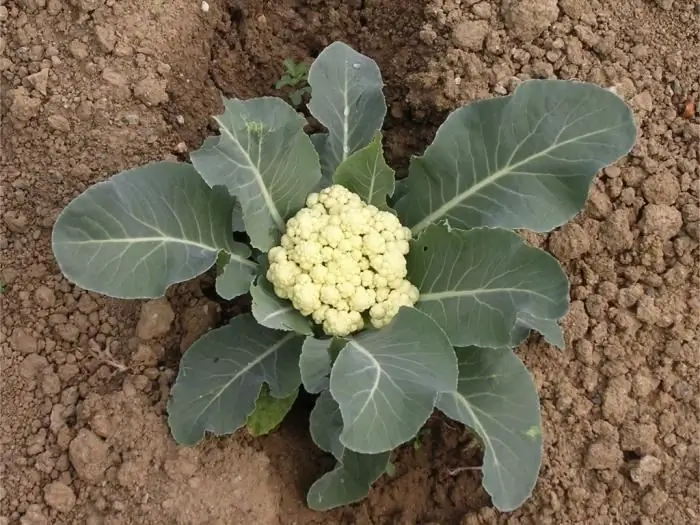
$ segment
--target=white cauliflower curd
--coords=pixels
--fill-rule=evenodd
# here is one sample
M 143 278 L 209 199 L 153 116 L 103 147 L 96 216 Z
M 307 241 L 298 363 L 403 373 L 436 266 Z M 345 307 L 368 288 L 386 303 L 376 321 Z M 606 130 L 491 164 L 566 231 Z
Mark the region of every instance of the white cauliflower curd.
M 287 222 L 287 229 L 281 240 L 281 245 L 271 249 L 268 254 L 270 266 L 266 275 L 280 298 L 291 300 L 293 306 L 305 316 L 310 316 L 328 335 L 343 337 L 364 327 L 363 313 L 374 327 L 380 328 L 388 324 L 402 306 L 413 306 L 419 298 L 419 290 L 405 279 L 407 272 L 405 257 L 409 250 L 410 230 L 403 227 L 394 215 L 363 202 L 359 196 L 340 185 L 334 185 L 306 197 L 306 206 Z

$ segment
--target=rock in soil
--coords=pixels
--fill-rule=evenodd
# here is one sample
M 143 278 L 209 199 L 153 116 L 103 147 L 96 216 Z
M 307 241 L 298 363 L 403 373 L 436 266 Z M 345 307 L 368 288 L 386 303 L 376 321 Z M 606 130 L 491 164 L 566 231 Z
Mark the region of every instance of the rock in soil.
M 146 302 L 142 305 L 141 312 L 136 329 L 136 335 L 143 340 L 151 340 L 163 336 L 168 333 L 175 316 L 173 309 L 167 299 L 163 298 Z
M 71 464 L 80 478 L 89 482 L 95 482 L 100 480 L 109 464 L 108 451 L 108 446 L 104 441 L 91 431 L 83 428 L 71 442 L 69 446 L 69 456 Z
M 530 42 L 539 36 L 550 27 L 550 25 L 558 19 L 559 11 L 557 0 L 504 0 L 503 5 L 504 15 L 507 25 L 513 36 L 524 42 Z
M 662 470 L 662 462 L 657 458 L 648 454 L 642 458 L 630 471 L 630 479 L 642 487 L 653 485 L 655 477 Z
M 76 497 L 72 489 L 67 485 L 61 482 L 52 482 L 44 487 L 44 500 L 48 506 L 60 512 L 65 513 L 70 512 L 76 503 Z

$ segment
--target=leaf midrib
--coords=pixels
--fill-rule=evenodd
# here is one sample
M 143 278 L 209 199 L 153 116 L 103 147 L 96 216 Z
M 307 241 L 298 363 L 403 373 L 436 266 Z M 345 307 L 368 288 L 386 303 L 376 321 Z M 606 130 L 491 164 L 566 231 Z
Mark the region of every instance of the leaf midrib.
M 464 395 L 457 391 L 452 393 L 458 400 L 458 401 L 468 413 L 471 418 L 475 428 L 474 428 L 484 441 L 486 448 L 491 450 L 491 456 L 493 460 L 497 474 L 498 481 L 504 494 L 506 491 L 506 486 L 503 479 L 500 461 L 496 453 L 494 445 L 492 444 L 490 436 L 483 425 L 480 419 L 473 410 L 471 405 Z M 487 472 L 482 472 L 485 477 Z
M 554 144 L 536 154 L 526 158 L 514 164 L 503 167 L 472 186 L 464 192 L 460 193 L 429 214 L 411 228 L 411 230 L 415 235 L 470 197 L 478 192 L 482 189 L 514 171 L 518 168 L 540 157 L 547 155 L 558 148 L 562 146 L 617 129 L 620 125 L 616 126 L 602 129 L 560 142 Z
M 349 71 L 348 66 L 349 66 L 347 58 L 345 62 L 344 75 L 343 104 L 343 140 L 342 147 L 343 149 L 341 162 L 347 158 L 349 153 L 349 116 L 350 112 L 348 104 L 348 73 Z
M 290 333 L 275 343 L 266 351 L 242 368 L 228 381 L 219 390 L 204 407 L 199 413 L 194 420 L 196 424 L 204 414 L 217 399 L 238 379 L 259 364 L 265 359 L 281 348 L 285 343 L 296 335 L 295 333 Z
M 450 299 L 466 297 L 474 297 L 480 295 L 486 295 L 496 293 L 523 293 L 539 297 L 549 302 L 554 302 L 551 298 L 543 294 L 531 290 L 516 288 L 492 288 L 490 289 L 464 290 L 459 292 L 459 290 L 429 293 L 420 295 L 419 302 L 423 302 L 440 301 Z
M 221 132 L 227 136 L 238 148 L 242 153 L 248 163 L 251 170 L 254 174 L 255 180 L 263 196 L 263 198 L 273 220 L 282 233 L 285 229 L 285 225 L 280 213 L 275 204 L 266 186 L 259 168 L 253 161 L 248 152 L 231 132 L 230 132 L 217 116 L 215 119 L 219 125 Z M 262 142 L 262 134 L 259 141 Z
M 356 340 L 352 339 L 348 343 L 358 350 L 368 358 L 376 372 L 376 376 L 373 384 L 371 390 L 367 392 L 367 397 L 365 402 L 350 425 L 347 426 L 354 426 L 359 418 L 363 415 L 378 388 L 380 383 L 383 372 L 383 368 L 381 364 L 374 356 L 374 355 Z
M 283 307 L 276 310 L 266 315 L 260 320 L 260 325 L 283 314 L 294 310 L 294 308 L 290 306 L 286 306 L 288 307 Z
M 374 200 L 374 193 L 376 182 L 378 175 L 379 171 L 377 167 L 379 163 L 379 156 L 381 153 L 381 143 L 375 154 L 374 160 L 370 170 L 371 172 L 369 189 L 368 190 L 368 197 L 367 202 L 371 204 Z
M 161 244 L 170 243 L 199 248 L 211 252 L 216 252 L 225 251 L 230 257 L 230 259 L 254 269 L 257 268 L 256 264 L 249 260 L 226 249 L 177 238 L 163 236 L 165 237 L 148 237 L 134 238 L 112 239 L 76 241 L 65 241 L 57 242 L 56 245 L 71 246 L 75 246 L 95 244 L 101 245 L 104 244 L 126 244 L 130 245 L 137 244 L 157 243 Z

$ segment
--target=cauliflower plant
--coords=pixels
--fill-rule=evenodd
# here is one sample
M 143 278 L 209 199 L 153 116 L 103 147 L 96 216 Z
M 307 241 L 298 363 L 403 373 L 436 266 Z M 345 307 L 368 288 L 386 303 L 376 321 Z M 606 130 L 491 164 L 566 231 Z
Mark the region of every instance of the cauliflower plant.
M 340 185 L 333 185 L 317 193 L 310 194 L 306 201 L 306 206 L 287 222 L 286 232 L 281 239 L 281 245 L 270 249 L 268 256 L 270 265 L 266 277 L 273 284 L 275 293 L 281 298 L 291 300 L 293 306 L 305 316 L 310 316 L 328 335 L 342 337 L 364 328 L 365 316 L 374 327 L 380 328 L 388 324 L 402 306 L 413 306 L 419 298 L 419 290 L 405 279 L 407 272 L 405 257 L 409 250 L 410 230 L 402 226 L 394 215 L 363 202 L 359 196 Z

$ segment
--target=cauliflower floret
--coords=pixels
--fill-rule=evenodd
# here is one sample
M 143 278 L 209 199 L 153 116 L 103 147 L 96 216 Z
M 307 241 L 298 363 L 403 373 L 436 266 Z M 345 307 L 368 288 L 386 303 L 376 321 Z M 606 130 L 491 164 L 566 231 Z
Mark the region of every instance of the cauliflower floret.
M 389 252 L 376 256 L 371 259 L 370 263 L 379 276 L 383 277 L 389 281 L 404 278 L 407 272 L 406 263 L 404 255 L 399 252 Z
M 289 300 L 302 315 L 311 317 L 330 336 L 344 337 L 363 328 L 367 319 L 375 328 L 386 326 L 398 312 L 400 306 L 412 306 L 418 301 L 418 289 L 405 279 L 407 272 L 405 256 L 409 252 L 411 235 L 410 229 L 403 227 L 394 215 L 362 202 L 359 196 L 339 185 L 333 185 L 307 197 L 306 206 L 287 222 L 287 232 L 281 237 L 280 246 L 271 249 L 267 256 L 270 264 L 267 274 L 277 296 Z
M 327 267 L 322 264 L 316 264 L 310 272 L 310 274 L 312 281 L 318 284 L 324 284 L 327 282 L 327 278 L 329 271 Z
M 344 337 L 355 331 L 359 330 L 364 327 L 364 322 L 360 313 L 356 311 L 348 312 L 334 309 L 330 309 L 326 312 L 326 316 L 323 324 L 323 328 L 326 333 L 331 333 L 338 337 Z
M 375 304 L 376 298 L 376 292 L 363 287 L 356 287 L 351 299 L 350 307 L 355 311 L 362 312 L 368 309 Z
M 338 283 L 337 288 L 342 298 L 346 299 L 353 296 L 355 292 L 356 288 L 353 284 L 348 281 L 345 281 Z
M 281 246 L 277 246 L 272 248 L 268 253 L 268 259 L 270 263 L 273 263 L 280 262 L 278 263 L 287 262 L 287 254 L 285 250 Z
M 333 225 L 331 221 L 331 225 L 326 228 L 321 234 L 321 238 L 326 244 L 332 248 L 337 247 L 341 241 L 345 240 L 345 235 L 343 231 L 339 225 Z
M 402 226 L 397 218 L 391 213 L 382 211 L 376 214 L 374 218 L 375 225 L 374 227 L 376 231 L 387 231 L 393 234 L 397 233 L 402 232 Z
M 375 304 L 370 310 L 370 323 L 376 328 L 381 328 L 387 325 L 398 312 L 400 306 L 388 300 L 383 302 Z
M 389 288 L 385 287 L 379 287 L 375 289 L 375 293 L 377 302 L 382 302 L 387 300 L 389 296 L 390 290 Z
M 323 286 L 321 290 L 321 300 L 328 305 L 332 306 L 336 306 L 341 299 L 341 295 L 338 289 L 333 285 L 328 284 Z
M 309 271 L 316 265 L 321 264 L 323 260 L 321 252 L 322 245 L 320 243 L 312 241 L 302 241 L 294 246 L 292 257 L 293 260 L 298 261 L 298 265 L 304 270 Z
M 297 283 L 293 289 L 293 294 L 291 295 L 293 306 L 304 315 L 310 315 L 321 306 L 320 295 L 320 286 L 314 283 Z
M 319 203 L 319 194 L 315 193 L 311 193 L 307 198 L 306 201 L 306 205 L 309 209 L 313 207 Z
M 323 304 L 312 313 L 312 318 L 315 323 L 319 324 L 323 324 L 327 311 L 331 308 L 327 305 Z
M 382 235 L 379 232 L 373 231 L 364 236 L 363 241 L 363 245 L 364 253 L 369 255 L 374 254 L 383 254 L 386 249 L 386 242 Z
M 348 233 L 359 236 L 368 233 L 370 228 L 369 223 L 371 216 L 365 209 L 361 208 L 360 209 L 342 213 L 342 228 Z
M 395 285 L 394 289 L 382 288 L 377 290 L 376 297 L 377 303 L 371 307 L 369 312 L 371 324 L 376 328 L 381 328 L 387 325 L 398 312 L 401 306 L 412 306 L 418 301 L 419 295 L 418 289 L 408 281 L 404 279 L 391 284 Z
M 271 282 L 277 286 L 283 288 L 289 287 L 295 284 L 301 271 L 297 264 L 291 261 L 284 260 L 279 262 L 273 262 L 268 269 L 266 277 Z

